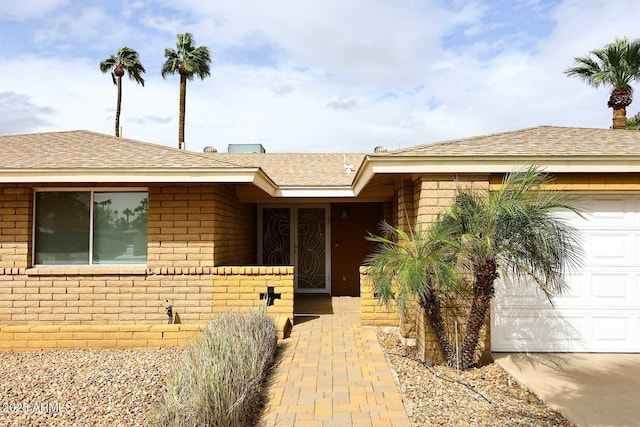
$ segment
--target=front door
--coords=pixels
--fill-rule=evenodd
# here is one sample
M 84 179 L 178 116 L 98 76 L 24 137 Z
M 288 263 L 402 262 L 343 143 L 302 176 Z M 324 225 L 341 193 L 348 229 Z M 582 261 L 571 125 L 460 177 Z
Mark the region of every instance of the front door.
M 264 205 L 259 208 L 258 234 L 258 262 L 262 265 L 293 265 L 296 271 L 295 284 L 296 293 L 330 293 L 330 253 L 327 249 L 330 241 L 329 230 L 329 211 L 325 205 L 293 206 Z

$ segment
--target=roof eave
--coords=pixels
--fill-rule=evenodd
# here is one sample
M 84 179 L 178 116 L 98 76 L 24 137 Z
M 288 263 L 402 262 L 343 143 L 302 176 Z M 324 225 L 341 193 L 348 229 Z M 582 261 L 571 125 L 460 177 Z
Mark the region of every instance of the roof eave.
M 367 156 L 357 173 L 353 184 L 354 194 L 359 194 L 375 174 L 426 174 L 451 173 L 455 174 L 470 173 L 484 174 L 513 172 L 517 168 L 533 164 L 539 166 L 549 173 L 609 173 L 640 172 L 640 156 L 494 156 L 413 156 L 409 157 L 391 156 Z
M 135 169 L 125 168 L 121 169 L 87 168 L 67 169 L 0 169 L 0 183 L 82 183 L 93 182 L 116 183 L 149 183 L 164 182 L 187 183 L 252 183 L 268 194 L 275 195 L 277 188 L 276 184 L 259 168 L 216 168 L 206 169 L 202 168 L 142 169 Z

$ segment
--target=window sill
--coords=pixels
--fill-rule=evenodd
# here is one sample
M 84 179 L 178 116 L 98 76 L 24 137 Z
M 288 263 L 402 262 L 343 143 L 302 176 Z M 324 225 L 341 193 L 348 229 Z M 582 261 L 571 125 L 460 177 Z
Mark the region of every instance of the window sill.
M 149 271 L 146 266 L 82 266 L 38 266 L 36 267 L 27 268 L 24 272 L 27 276 L 76 275 L 147 275 Z

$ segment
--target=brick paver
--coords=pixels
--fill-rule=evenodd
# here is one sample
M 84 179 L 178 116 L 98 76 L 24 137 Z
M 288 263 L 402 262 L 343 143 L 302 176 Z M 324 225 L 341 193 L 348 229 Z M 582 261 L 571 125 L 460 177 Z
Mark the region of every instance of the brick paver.
M 263 426 L 327 427 L 372 426 L 411 427 L 400 395 L 377 339 L 375 329 L 360 325 L 360 298 L 344 297 L 333 297 L 331 302 L 333 314 L 325 314 L 297 318 L 290 337 L 281 342 L 280 361 L 269 380 L 267 405 L 262 420 Z

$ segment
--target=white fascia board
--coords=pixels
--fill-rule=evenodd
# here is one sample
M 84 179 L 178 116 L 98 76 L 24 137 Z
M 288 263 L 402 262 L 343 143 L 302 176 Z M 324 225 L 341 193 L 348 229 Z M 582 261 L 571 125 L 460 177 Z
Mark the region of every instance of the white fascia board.
M 541 167 L 545 172 L 554 173 L 619 173 L 640 172 L 640 156 L 616 156 L 600 157 L 594 156 L 572 157 L 524 157 L 468 156 L 452 157 L 438 156 L 402 157 L 398 156 L 376 157 L 367 156 L 354 181 L 354 191 L 357 195 L 366 185 L 375 174 L 422 174 L 503 173 L 507 173 L 532 164 Z
M 284 198 L 352 198 L 356 196 L 351 186 L 335 186 L 315 187 L 309 186 L 292 187 L 280 186 L 273 197 Z
M 533 164 L 541 167 L 546 171 L 551 173 L 600 172 L 640 172 L 640 157 L 634 156 L 598 157 L 594 156 L 584 157 L 494 157 L 466 156 L 464 157 L 413 157 L 408 159 L 396 158 L 381 159 L 377 158 L 371 161 L 371 166 L 375 174 L 388 173 L 493 173 L 510 172 L 519 167 Z
M 116 183 L 150 183 L 159 182 L 182 183 L 251 183 L 272 196 L 276 191 L 277 187 L 273 181 L 259 168 L 187 169 L 185 169 L 85 169 L 62 169 L 50 170 L 46 169 L 14 170 L 0 169 L 0 183 L 80 183 L 93 182 Z

